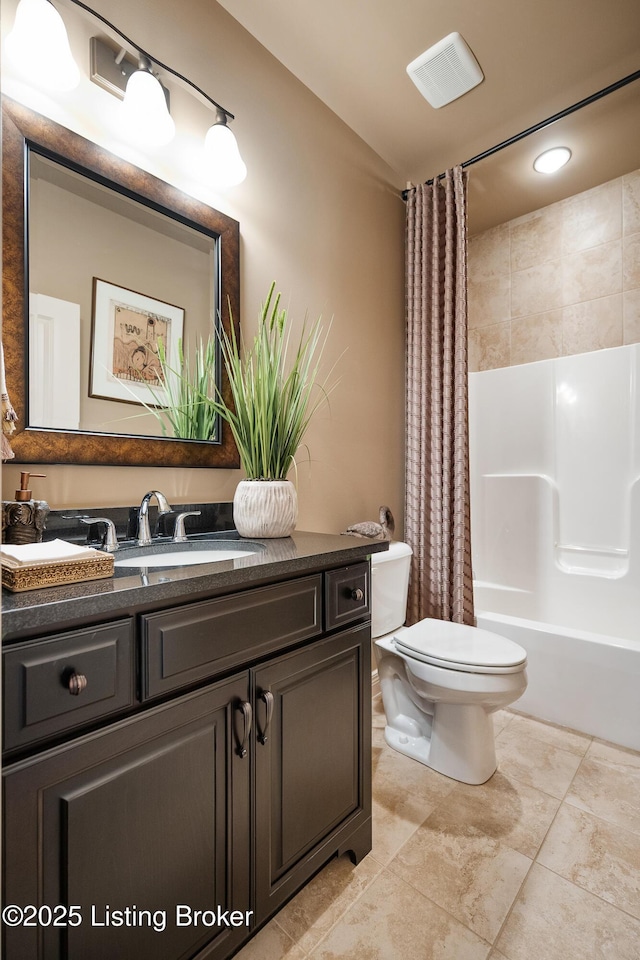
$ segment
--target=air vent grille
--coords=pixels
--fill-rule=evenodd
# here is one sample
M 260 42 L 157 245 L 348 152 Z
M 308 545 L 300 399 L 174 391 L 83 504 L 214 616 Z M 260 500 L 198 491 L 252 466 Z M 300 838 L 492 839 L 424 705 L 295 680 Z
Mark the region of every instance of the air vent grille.
M 468 46 L 459 33 L 452 33 L 426 51 L 408 65 L 407 72 L 421 93 L 433 107 L 439 108 L 458 98 L 480 83 L 484 77 L 477 61 Z

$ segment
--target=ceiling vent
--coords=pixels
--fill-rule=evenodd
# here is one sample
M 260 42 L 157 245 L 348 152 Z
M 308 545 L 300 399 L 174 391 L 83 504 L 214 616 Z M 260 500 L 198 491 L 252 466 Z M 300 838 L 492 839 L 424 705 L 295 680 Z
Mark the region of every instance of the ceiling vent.
M 407 72 L 421 93 L 433 107 L 439 108 L 460 97 L 481 82 L 484 78 L 481 68 L 470 49 L 459 33 L 455 31 L 431 47 L 407 66 Z

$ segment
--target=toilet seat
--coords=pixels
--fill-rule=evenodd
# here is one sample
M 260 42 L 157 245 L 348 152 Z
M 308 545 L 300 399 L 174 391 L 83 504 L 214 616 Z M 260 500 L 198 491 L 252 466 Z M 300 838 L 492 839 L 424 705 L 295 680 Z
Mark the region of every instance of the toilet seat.
M 404 629 L 393 638 L 397 650 L 409 657 L 442 668 L 470 673 L 491 674 L 510 674 L 522 672 L 526 666 L 526 651 L 518 644 L 495 633 L 471 626 L 434 619 L 426 619 L 414 625 Z

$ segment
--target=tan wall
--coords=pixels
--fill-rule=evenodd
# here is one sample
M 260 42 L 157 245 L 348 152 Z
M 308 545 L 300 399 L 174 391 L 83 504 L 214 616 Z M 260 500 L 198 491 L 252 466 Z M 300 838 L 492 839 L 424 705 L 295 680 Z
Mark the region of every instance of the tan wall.
M 501 367 L 628 344 L 640 341 L 640 171 L 635 172 L 476 235 L 469 242 L 469 363 L 472 371 Z
M 334 319 L 326 359 L 329 366 L 336 361 L 340 381 L 327 408 L 319 414 L 306 436 L 312 461 L 308 466 L 302 450 L 298 469 L 299 529 L 336 531 L 353 521 L 376 517 L 380 503 L 388 503 L 401 522 L 404 467 L 403 436 L 404 330 L 403 307 L 403 206 L 393 171 L 212 0 L 135 0 L 95 0 L 94 6 L 130 36 L 190 78 L 236 114 L 234 126 L 250 174 L 244 184 L 230 192 L 217 206 L 240 221 L 242 322 L 249 333 L 272 278 L 276 280 L 298 324 L 306 311 Z M 34 481 L 34 494 L 47 499 L 54 508 L 138 503 L 145 490 L 157 486 L 174 502 L 231 499 L 240 473 L 231 471 L 149 468 L 48 466 L 35 470 L 47 474 L 47 480 Z M 12 495 L 20 466 L 4 466 L 3 495 Z

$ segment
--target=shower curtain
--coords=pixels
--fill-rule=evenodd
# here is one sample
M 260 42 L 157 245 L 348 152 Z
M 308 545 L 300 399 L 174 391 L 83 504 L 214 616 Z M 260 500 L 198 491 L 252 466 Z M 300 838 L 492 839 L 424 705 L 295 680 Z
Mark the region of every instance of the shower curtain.
M 469 624 L 474 623 L 470 533 L 467 350 L 467 293 L 466 174 L 458 166 L 433 183 L 420 185 L 410 192 L 407 200 L 406 243 L 407 302 L 406 429 L 405 538 L 413 550 L 407 617 L 408 624 L 429 617 Z

